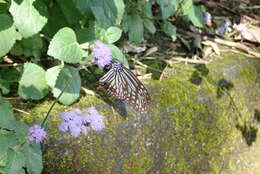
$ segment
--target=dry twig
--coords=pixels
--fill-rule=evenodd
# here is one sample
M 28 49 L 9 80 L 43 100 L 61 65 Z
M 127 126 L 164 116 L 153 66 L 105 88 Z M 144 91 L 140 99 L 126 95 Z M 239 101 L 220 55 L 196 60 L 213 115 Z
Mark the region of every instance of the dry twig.
M 82 87 L 81 88 L 84 92 L 85 94 L 94 96 L 95 94 L 95 92 L 86 88 Z
M 198 64 L 209 64 L 210 62 L 209 61 L 199 60 L 192 59 L 182 58 L 177 58 L 173 57 L 170 59 L 174 60 L 184 62 Z
M 228 41 L 218 38 L 213 38 L 205 36 L 204 39 L 206 40 L 210 40 L 216 42 L 216 43 L 232 47 L 234 47 L 243 51 L 249 54 L 253 55 L 257 58 L 260 58 L 260 53 L 255 52 L 250 48 L 242 44 L 230 41 Z
M 21 109 L 13 108 L 15 111 L 20 112 L 25 114 L 30 115 L 30 113 L 22 110 Z

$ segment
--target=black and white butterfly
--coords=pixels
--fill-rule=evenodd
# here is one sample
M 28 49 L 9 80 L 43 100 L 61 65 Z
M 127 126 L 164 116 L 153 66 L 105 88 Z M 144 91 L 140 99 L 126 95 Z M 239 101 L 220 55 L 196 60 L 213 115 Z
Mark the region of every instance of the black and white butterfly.
M 140 113 L 146 113 L 148 110 L 150 106 L 151 102 L 151 98 L 147 90 L 138 78 L 130 70 L 120 63 L 114 62 L 116 61 L 110 61 L 112 62 L 103 68 L 107 71 L 105 75 L 101 77 L 99 81 L 100 85 L 107 87 L 107 94 L 116 98 L 120 100 L 126 101 L 129 105 L 133 107 L 133 109 Z

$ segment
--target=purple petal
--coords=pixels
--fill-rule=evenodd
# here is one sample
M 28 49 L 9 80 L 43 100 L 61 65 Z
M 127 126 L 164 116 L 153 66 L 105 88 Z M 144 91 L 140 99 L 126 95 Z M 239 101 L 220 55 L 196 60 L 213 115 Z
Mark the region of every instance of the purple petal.
M 96 43 L 94 43 L 96 47 L 93 50 L 93 54 L 94 62 L 99 65 L 99 66 L 104 67 L 110 63 L 112 59 L 112 53 L 109 47 L 108 47 L 102 42 L 98 40 L 96 41 L 94 42 Z

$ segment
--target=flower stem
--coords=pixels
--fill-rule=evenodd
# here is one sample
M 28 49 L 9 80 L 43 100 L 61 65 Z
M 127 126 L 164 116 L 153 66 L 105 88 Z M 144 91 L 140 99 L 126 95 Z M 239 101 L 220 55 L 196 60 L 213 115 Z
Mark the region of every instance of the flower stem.
M 46 122 L 48 117 L 49 117 L 50 113 L 55 105 L 58 101 L 66 89 L 72 81 L 73 78 L 76 73 L 76 71 L 73 75 L 72 73 L 71 80 L 69 81 L 68 82 L 64 87 L 61 92 L 52 104 L 47 113 L 47 114 L 44 119 L 42 123 L 41 122 L 41 127 L 43 127 L 45 123 Z

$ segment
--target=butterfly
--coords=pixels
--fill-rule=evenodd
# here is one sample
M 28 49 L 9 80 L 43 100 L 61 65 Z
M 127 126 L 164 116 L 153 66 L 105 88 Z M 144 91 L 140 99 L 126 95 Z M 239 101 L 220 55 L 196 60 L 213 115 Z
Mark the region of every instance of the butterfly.
M 134 73 L 132 72 L 121 63 L 118 63 L 114 61 L 110 61 L 112 62 L 103 68 L 107 71 L 105 75 L 102 76 L 99 80 L 100 85 L 107 87 L 107 94 L 116 98 L 120 100 L 126 101 L 129 105 L 133 107 L 133 109 L 140 113 L 146 113 L 148 110 L 150 106 L 151 102 L 151 98 L 147 90 L 140 80 L 136 77 Z

